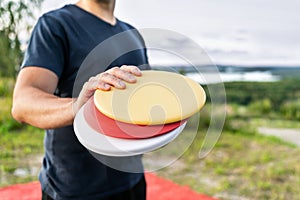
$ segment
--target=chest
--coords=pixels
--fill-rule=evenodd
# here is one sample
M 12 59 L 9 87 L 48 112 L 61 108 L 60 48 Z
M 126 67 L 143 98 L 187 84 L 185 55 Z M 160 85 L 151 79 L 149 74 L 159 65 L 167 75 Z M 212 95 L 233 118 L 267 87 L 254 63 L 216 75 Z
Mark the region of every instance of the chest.
M 68 96 L 73 89 L 75 81 L 79 88 L 80 88 L 83 83 L 87 81 L 90 77 L 100 73 L 112 67 L 126 65 L 133 65 L 137 66 L 147 64 L 147 59 L 146 52 L 143 40 L 136 30 L 128 28 L 124 25 L 119 24 L 113 27 L 97 23 L 91 22 L 89 24 L 85 23 L 74 22 L 73 26 L 65 26 L 66 39 L 65 44 L 65 64 L 59 86 L 60 91 Z

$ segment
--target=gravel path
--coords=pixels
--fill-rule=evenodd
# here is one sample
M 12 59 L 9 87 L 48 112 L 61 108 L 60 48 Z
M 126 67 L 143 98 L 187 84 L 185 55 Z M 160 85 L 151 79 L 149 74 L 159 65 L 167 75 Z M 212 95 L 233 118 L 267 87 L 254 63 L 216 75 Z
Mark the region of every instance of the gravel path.
M 285 141 L 292 143 L 300 147 L 300 129 L 292 129 L 278 128 L 260 127 L 258 129 L 259 134 L 260 133 L 266 135 L 270 135 L 278 137 Z

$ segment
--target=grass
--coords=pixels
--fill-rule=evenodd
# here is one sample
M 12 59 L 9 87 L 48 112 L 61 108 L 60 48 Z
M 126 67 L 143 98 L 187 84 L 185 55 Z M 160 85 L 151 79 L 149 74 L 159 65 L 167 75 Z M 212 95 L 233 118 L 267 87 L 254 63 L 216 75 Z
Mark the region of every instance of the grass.
M 201 160 L 197 157 L 199 149 L 202 143 L 201 138 L 197 138 L 189 149 L 179 161 L 181 165 L 180 169 L 171 166 L 158 172 L 158 174 L 183 185 L 188 185 L 196 191 L 224 199 L 241 199 L 242 197 L 252 199 L 300 199 L 300 191 L 299 187 L 300 181 L 300 172 L 299 157 L 300 149 L 292 145 L 275 138 L 262 136 L 255 133 L 248 133 L 245 135 L 242 131 L 237 133 L 228 132 L 224 132 L 214 149 L 205 159 Z
M 41 165 L 41 155 L 43 151 L 43 131 L 39 129 L 29 126 L 23 125 L 13 120 L 11 114 L 10 114 L 12 102 L 12 98 L 13 80 L 4 78 L 0 80 L 0 187 L 12 184 L 18 183 L 29 182 L 27 181 L 37 180 L 37 176 L 39 169 Z
M 253 111 L 253 109 L 251 109 L 251 105 L 249 106 L 234 104 L 229 104 L 228 106 L 227 104 L 228 110 L 227 117 L 229 117 L 237 123 L 238 122 L 247 122 L 247 124 L 251 126 L 248 127 L 258 127 L 263 126 L 267 127 L 280 128 L 293 128 L 298 129 L 300 128 L 300 124 L 297 119 L 290 120 L 292 119 L 287 119 L 282 116 L 277 112 L 272 111 L 267 113 L 262 114 L 258 114 Z M 258 107 L 257 110 L 261 110 Z
M 260 127 L 265 127 L 282 128 L 287 128 L 296 129 L 300 129 L 300 125 L 299 121 L 292 120 L 274 119 L 265 118 L 261 118 L 257 117 L 259 118 L 252 118 L 250 122 L 251 124 L 251 126 L 257 127 L 262 126 Z
M 41 155 L 43 151 L 43 134 L 42 130 L 41 130 L 28 126 L 18 130 L 5 131 L 5 132 L 2 131 L 0 135 L 0 174 L 0 186 L 10 185 L 16 183 L 22 183 L 37 180 L 37 176 L 39 169 L 41 165 Z

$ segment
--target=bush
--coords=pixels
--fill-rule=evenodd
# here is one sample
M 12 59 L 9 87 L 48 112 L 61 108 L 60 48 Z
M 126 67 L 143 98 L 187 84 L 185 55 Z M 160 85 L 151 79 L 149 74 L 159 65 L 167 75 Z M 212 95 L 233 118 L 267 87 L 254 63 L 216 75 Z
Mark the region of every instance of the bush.
M 256 101 L 252 103 L 250 103 L 249 108 L 250 111 L 255 114 L 269 114 L 272 110 L 273 107 L 271 102 L 270 99 L 264 98 L 266 99 Z
M 226 90 L 227 103 L 233 103 L 246 106 L 254 102 L 265 101 L 261 99 L 268 99 L 272 104 L 272 111 L 279 111 L 283 103 L 289 100 L 293 100 L 296 98 L 300 98 L 300 88 L 299 79 L 286 79 L 276 82 L 234 82 L 224 83 Z
M 3 88 L 1 91 L 6 94 L 8 93 L 8 95 L 4 97 L 1 97 L 0 95 L 0 133 L 16 129 L 18 129 L 24 126 L 24 125 L 21 124 L 13 119 L 11 115 L 12 99 L 11 92 L 8 92 L 3 86 L 2 88 L 2 84 L 0 84 L 0 89 Z
M 0 79 L 0 97 L 7 97 L 12 95 L 14 86 L 14 79 L 10 78 L 6 78 L 2 77 Z
M 285 102 L 282 106 L 281 109 L 281 114 L 286 118 L 292 120 L 300 120 L 300 99 L 297 99 L 297 100 Z

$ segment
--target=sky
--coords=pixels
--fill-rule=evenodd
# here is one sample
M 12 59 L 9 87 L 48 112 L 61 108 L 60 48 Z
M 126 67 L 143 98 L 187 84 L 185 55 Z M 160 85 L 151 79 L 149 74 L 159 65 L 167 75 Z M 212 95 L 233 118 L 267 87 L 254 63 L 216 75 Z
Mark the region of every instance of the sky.
M 178 46 L 186 51 L 189 47 L 189 52 L 193 52 L 195 47 L 189 44 L 189 42 L 195 43 L 206 52 L 209 58 L 216 64 L 242 65 L 246 66 L 259 65 L 286 66 L 300 66 L 300 1 L 298 0 L 192 0 L 187 0 L 183 1 L 175 0 L 117 0 L 115 14 L 118 19 L 125 21 L 133 25 L 138 29 L 153 28 L 167 30 L 178 33 L 186 38 L 188 42 Z M 151 62 L 155 64 L 182 64 L 186 62 L 183 59 L 167 53 L 162 53 L 151 51 L 149 55 Z M 72 0 L 45 0 L 42 9 L 42 13 L 62 6 L 65 4 L 77 2 Z

